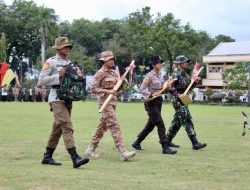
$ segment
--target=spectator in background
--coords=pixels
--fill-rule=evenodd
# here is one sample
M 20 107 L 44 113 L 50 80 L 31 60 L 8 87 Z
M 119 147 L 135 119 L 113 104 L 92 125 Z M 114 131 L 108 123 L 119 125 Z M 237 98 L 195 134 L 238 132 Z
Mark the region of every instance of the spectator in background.
M 20 89 L 21 88 L 17 85 L 15 85 L 13 89 L 13 91 L 14 101 L 17 102 L 18 100 Z
M 1 89 L 2 93 L 1 91 L 2 95 L 2 100 L 3 102 L 7 101 L 8 89 L 8 87 L 4 87 Z
M 9 101 L 13 101 L 13 90 L 11 85 L 10 84 L 8 90 L 7 101 L 11 102 Z

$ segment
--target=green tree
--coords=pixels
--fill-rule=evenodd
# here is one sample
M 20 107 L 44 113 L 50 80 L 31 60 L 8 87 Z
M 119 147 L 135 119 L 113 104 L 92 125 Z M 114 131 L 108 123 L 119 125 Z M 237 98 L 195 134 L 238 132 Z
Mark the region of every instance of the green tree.
M 235 96 L 237 99 L 244 94 L 242 90 L 236 90 L 235 92 Z
M 7 55 L 14 53 L 19 60 L 24 53 L 32 62 L 38 64 L 38 57 L 45 57 L 44 53 L 46 49 L 46 58 L 55 53 L 50 47 L 54 44 L 54 39 L 58 36 L 68 36 L 74 47 L 71 60 L 76 61 L 86 66 L 90 72 L 95 69 L 94 64 L 89 63 L 92 61 L 96 64 L 100 52 L 106 50 L 112 50 L 115 54 L 117 58 L 117 63 L 122 72 L 132 59 L 136 60 L 137 65 L 144 65 L 147 56 L 154 54 L 161 55 L 166 63 L 168 74 L 170 74 L 175 56 L 183 53 L 194 61 L 199 60 L 220 42 L 225 41 L 235 41 L 229 36 L 219 35 L 214 38 L 210 38 L 209 34 L 204 31 L 197 31 L 193 29 L 190 23 L 182 25 L 180 20 L 175 18 L 172 12 L 162 16 L 158 13 L 156 18 L 150 14 L 150 7 L 146 7 L 131 13 L 123 19 L 119 20 L 114 20 L 106 18 L 101 21 L 92 21 L 85 19 L 75 19 L 72 23 L 65 21 L 58 23 L 57 17 L 53 9 L 37 6 L 33 1 L 19 0 L 14 0 L 11 6 L 4 5 L 4 1 L 0 0 L 0 9 L 1 13 L 0 22 L 0 32 L 6 33 L 7 43 Z M 139 66 L 135 71 L 140 74 Z M 18 59 L 16 63 L 18 68 Z M 41 56 L 41 49 L 43 50 Z
M 150 31 L 152 26 L 154 22 L 153 21 L 152 16 L 150 13 L 150 7 L 144 7 L 146 8 L 142 8 L 142 11 L 138 11 L 131 13 L 130 13 L 128 17 L 124 19 L 121 27 L 120 32 L 117 36 L 116 40 L 117 39 L 121 47 L 126 47 L 127 51 L 126 53 L 126 57 L 130 60 L 137 58 L 138 56 L 142 56 L 144 58 L 149 54 L 151 50 L 149 49 L 151 42 L 151 38 Z M 138 61 L 143 63 L 145 61 L 143 60 L 138 60 Z
M 82 66 L 85 70 L 86 73 L 94 73 L 95 69 L 94 64 L 96 58 L 95 57 L 87 56 L 86 53 L 86 48 L 83 47 L 78 44 L 75 43 L 71 53 L 70 57 L 69 57 L 71 61 L 76 62 Z
M 4 33 L 1 33 L 0 44 L 0 63 L 1 63 L 6 60 L 6 38 Z
M 208 98 L 208 100 L 210 100 L 210 96 L 214 93 L 213 92 L 212 88 L 208 88 L 205 90 L 205 94 Z
M 157 54 L 161 55 L 166 62 L 170 66 L 166 67 L 169 69 L 169 73 L 171 73 L 173 65 L 174 59 L 177 53 L 176 54 L 175 50 L 178 45 L 176 43 L 178 40 L 180 32 L 180 20 L 178 20 L 174 19 L 174 15 L 171 13 L 166 14 L 168 15 L 162 16 L 161 17 L 160 13 L 156 19 L 156 24 L 153 28 L 152 35 L 153 39 L 153 43 L 152 45 L 157 53 Z
M 70 27 L 70 31 L 69 36 L 72 40 L 76 42 L 81 46 L 85 48 L 86 48 L 88 57 L 89 56 L 92 56 L 97 54 L 97 52 L 101 52 L 102 50 L 102 42 L 101 38 L 100 25 L 97 21 L 92 23 L 92 22 L 88 20 L 81 18 L 83 19 L 75 20 L 74 20 Z
M 57 26 L 56 20 L 57 18 L 55 15 L 54 10 L 49 8 L 39 7 L 32 1 L 18 0 L 14 0 L 12 5 L 6 7 L 3 14 L 1 14 L 1 18 L 2 22 L 0 22 L 0 27 L 2 31 L 6 34 L 7 38 L 8 49 L 7 54 L 10 55 L 11 51 L 13 54 L 13 46 L 16 49 L 15 54 L 20 57 L 24 54 L 29 57 L 32 62 L 35 63 L 37 58 L 41 55 L 40 49 L 41 49 L 40 33 L 39 29 L 42 28 L 45 34 L 45 39 L 48 39 L 49 42 L 53 38 L 49 36 L 55 37 L 55 35 L 52 28 L 56 28 Z
M 37 23 L 40 25 L 39 31 L 40 35 L 41 47 L 41 64 L 42 62 L 42 65 L 45 60 L 46 55 L 45 54 L 46 45 L 48 42 L 49 46 L 54 42 L 54 40 L 58 30 L 58 26 L 56 25 L 57 17 L 55 14 L 54 10 L 52 9 L 42 7 L 38 7 L 37 10 L 38 13 L 36 19 L 38 19 L 34 22 Z
M 234 39 L 229 36 L 221 34 L 218 35 L 214 37 L 216 38 L 212 39 L 214 40 L 214 44 L 215 46 L 222 42 L 235 42 L 235 39 Z
M 248 86 L 247 75 L 247 69 L 249 69 L 250 67 L 250 63 L 248 62 L 238 62 L 234 68 L 230 68 L 226 69 L 225 70 L 223 74 L 223 81 L 226 85 L 229 90 L 246 90 Z
M 134 60 L 137 66 L 135 69 L 135 74 L 140 75 L 139 65 L 144 65 L 145 59 L 148 55 L 152 54 L 152 50 L 150 48 L 152 40 L 151 33 L 151 29 L 154 22 L 150 13 L 150 7 L 144 7 L 141 11 L 137 10 L 137 11 L 131 13 L 120 22 L 120 31 L 115 34 L 114 38 L 109 45 L 113 45 L 114 51 L 117 56 L 117 62 L 121 71 L 121 73 L 125 72 L 125 67 L 128 66 L 131 61 Z

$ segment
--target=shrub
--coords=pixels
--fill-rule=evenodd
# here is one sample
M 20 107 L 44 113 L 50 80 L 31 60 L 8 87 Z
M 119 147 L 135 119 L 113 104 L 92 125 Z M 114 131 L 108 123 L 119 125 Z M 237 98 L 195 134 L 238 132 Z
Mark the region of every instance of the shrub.
M 233 96 L 229 96 L 225 97 L 228 103 L 240 103 L 240 100 Z
M 225 96 L 224 94 L 218 94 L 220 95 L 215 95 L 210 97 L 210 101 L 215 102 L 221 102 L 222 100 Z

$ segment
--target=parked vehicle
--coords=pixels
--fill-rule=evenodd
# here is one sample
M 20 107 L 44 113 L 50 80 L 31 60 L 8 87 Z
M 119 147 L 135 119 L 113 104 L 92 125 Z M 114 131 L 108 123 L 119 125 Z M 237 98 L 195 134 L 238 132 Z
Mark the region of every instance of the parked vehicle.
M 146 99 L 142 94 L 135 92 L 137 93 L 134 93 L 130 95 L 130 99 L 131 99 L 134 100 L 132 99 L 137 100 L 145 100 Z
M 241 102 L 248 102 L 248 94 L 245 94 L 239 97 L 239 98 Z

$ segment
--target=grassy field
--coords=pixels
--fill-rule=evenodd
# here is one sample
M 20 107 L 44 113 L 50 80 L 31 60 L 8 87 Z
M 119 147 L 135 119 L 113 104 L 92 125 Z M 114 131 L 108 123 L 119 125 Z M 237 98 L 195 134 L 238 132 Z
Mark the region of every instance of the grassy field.
M 206 142 L 209 147 L 199 151 L 194 151 L 184 129 L 180 130 L 173 142 L 181 146 L 176 155 L 162 155 L 157 133 L 155 129 L 142 144 L 145 150 L 137 153 L 136 157 L 127 162 L 120 162 L 118 152 L 115 147 L 111 135 L 106 133 L 96 151 L 102 156 L 97 160 L 90 160 L 89 164 L 77 169 L 72 169 L 72 163 L 61 139 L 54 156 L 57 161 L 63 162 L 62 166 L 55 167 L 42 165 L 41 161 L 51 127 L 53 118 L 47 103 L 11 103 L 0 103 L 0 190 L 20 190 L 24 189 L 33 190 L 69 190 L 73 189 L 90 190 L 151 190 L 155 189 L 174 190 L 231 190 L 235 189 L 246 190 L 250 189 L 250 130 L 247 131 L 248 136 L 244 137 L 241 136 L 243 119 L 240 111 L 244 110 L 250 115 L 250 109 L 246 107 L 232 107 L 197 105 L 190 105 L 190 110 L 192 114 L 198 139 L 202 142 Z M 82 155 L 88 145 L 99 120 L 96 102 L 76 102 L 72 114 L 75 131 L 74 135 L 78 152 Z M 142 103 L 118 103 L 117 114 L 121 124 L 122 132 L 127 148 L 132 150 L 131 145 L 139 131 L 144 127 L 147 117 Z M 162 113 L 167 129 L 174 113 L 171 104 L 164 104 Z

